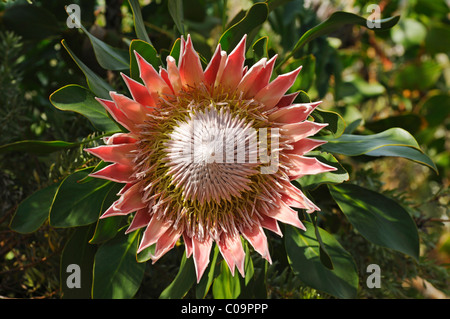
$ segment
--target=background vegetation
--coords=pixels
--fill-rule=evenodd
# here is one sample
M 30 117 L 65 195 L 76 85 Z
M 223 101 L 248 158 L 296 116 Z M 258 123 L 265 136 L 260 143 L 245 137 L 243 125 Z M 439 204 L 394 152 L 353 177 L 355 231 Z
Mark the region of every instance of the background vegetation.
M 328 200 L 328 190 L 322 186 L 314 190 L 314 199 L 322 209 L 321 226 L 334 235 L 345 249 L 354 257 L 359 276 L 358 298 L 433 298 L 450 296 L 450 212 L 449 207 L 450 127 L 450 23 L 449 3 L 443 0 L 427 1 L 377 0 L 382 18 L 400 15 L 400 22 L 389 30 L 374 32 L 358 26 L 346 25 L 323 37 L 319 37 L 295 52 L 288 67 L 304 66 L 299 79 L 291 90 L 304 90 L 312 100 L 323 100 L 323 109 L 339 112 L 345 122 L 345 132 L 357 134 L 382 132 L 392 127 L 403 128 L 412 134 L 437 167 L 437 173 L 428 167 L 400 158 L 359 156 L 338 158 L 354 183 L 394 199 L 406 209 L 417 225 L 420 237 L 420 257 L 418 261 L 395 251 L 368 242 L 351 225 L 336 205 Z M 67 27 L 64 6 L 73 3 L 80 4 L 83 24 L 92 35 L 115 47 L 126 50 L 135 35 L 132 11 L 128 1 L 113 0 L 97 1 L 78 0 L 14 1 L 3 0 L 0 4 L 0 146 L 0 253 L 0 298 L 60 298 L 63 294 L 61 287 L 60 266 L 62 252 L 72 233 L 70 228 L 54 228 L 46 222 L 34 233 L 18 233 L 10 228 L 10 223 L 19 204 L 33 193 L 60 180 L 79 169 L 95 164 L 95 160 L 81 150 L 87 145 L 49 153 L 38 148 L 19 150 L 6 147 L 17 141 L 30 140 L 77 142 L 95 137 L 95 130 L 90 122 L 80 114 L 58 110 L 50 103 L 49 96 L 64 85 L 76 83 L 87 87 L 86 78 L 60 42 L 63 38 L 76 56 L 117 91 L 125 89 L 118 73 L 104 70 L 97 60 L 90 41 L 81 30 Z M 183 28 L 190 33 L 197 50 L 208 60 L 223 31 L 241 19 L 254 2 L 234 1 L 184 0 L 182 27 L 176 25 L 168 7 L 167 1 L 141 1 L 143 18 L 150 41 L 160 54 L 167 54 Z M 371 13 L 367 8 L 371 1 L 335 1 L 296 0 L 292 1 L 269 1 L 270 13 L 258 33 L 259 37 L 267 36 L 268 55 L 278 54 L 285 58 L 303 34 L 338 10 L 350 12 L 366 17 Z M 273 264 L 267 268 L 254 258 L 255 277 L 265 273 L 266 289 L 255 297 L 280 298 L 333 298 L 309 287 L 291 272 L 285 255 L 277 256 L 277 251 L 284 250 L 283 239 L 270 235 Z M 177 274 L 183 250 L 180 246 L 153 265 L 146 263 L 143 282 L 134 298 L 157 298 Z M 365 267 L 370 264 L 379 264 L 382 272 L 381 289 L 369 289 L 365 284 L 368 274 Z M 190 290 L 187 296 L 195 296 L 195 290 Z

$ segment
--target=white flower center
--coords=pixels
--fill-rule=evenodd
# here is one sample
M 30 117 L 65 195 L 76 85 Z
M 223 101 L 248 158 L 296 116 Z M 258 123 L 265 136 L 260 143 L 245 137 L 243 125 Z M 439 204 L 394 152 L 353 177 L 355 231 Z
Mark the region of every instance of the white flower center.
M 257 160 L 256 130 L 252 128 L 251 123 L 246 123 L 245 120 L 231 114 L 229 108 L 221 107 L 219 111 L 212 105 L 203 111 L 191 112 L 184 122 L 179 122 L 169 136 L 169 141 L 165 143 L 167 154 L 166 158 L 169 169 L 168 173 L 172 175 L 172 184 L 182 188 L 185 200 L 197 200 L 201 203 L 213 201 L 218 202 L 223 199 L 230 200 L 232 196 L 240 196 L 242 191 L 250 190 L 250 176 L 256 173 Z

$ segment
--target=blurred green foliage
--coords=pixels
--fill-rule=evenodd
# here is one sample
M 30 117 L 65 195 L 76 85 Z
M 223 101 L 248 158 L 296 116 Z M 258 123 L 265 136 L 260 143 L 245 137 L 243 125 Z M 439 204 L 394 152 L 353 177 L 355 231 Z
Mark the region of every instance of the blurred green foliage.
M 303 64 L 303 70 L 291 91 L 305 90 L 312 100 L 323 100 L 323 109 L 340 113 L 346 123 L 345 133 L 378 133 L 393 127 L 400 127 L 413 134 L 420 146 L 434 161 L 440 174 L 404 159 L 362 156 L 337 158 L 355 183 L 395 199 L 411 214 L 418 227 L 421 240 L 419 261 L 366 241 L 350 224 L 331 199 L 327 187 L 320 186 L 309 194 L 322 210 L 317 223 L 335 236 L 341 245 L 354 256 L 360 279 L 358 298 L 424 298 L 424 291 L 410 286 L 411 279 L 418 277 L 425 279 L 446 295 L 450 295 L 449 209 L 450 141 L 450 26 L 448 1 L 407 0 L 379 1 L 381 18 L 401 15 L 399 23 L 386 32 L 344 25 L 327 36 L 319 37 L 293 52 L 288 64 L 277 65 L 281 74 Z M 60 42 L 64 38 L 74 54 L 109 85 L 119 91 L 126 89 L 117 73 L 105 70 L 99 63 L 89 38 L 80 30 L 67 28 L 64 5 L 80 4 L 82 22 L 92 35 L 116 48 L 127 50 L 131 39 L 135 38 L 132 9 L 127 1 L 50 0 L 42 1 L 0 1 L 0 145 L 26 140 L 79 142 L 96 136 L 92 124 L 81 115 L 56 109 L 49 101 L 49 96 L 62 86 L 75 83 L 88 87 L 85 77 Z M 71 233 L 70 229 L 55 229 L 46 223 L 36 232 L 29 234 L 17 234 L 8 227 L 17 205 L 34 192 L 62 179 L 76 170 L 97 164 L 96 160 L 83 152 L 81 146 L 44 155 L 20 152 L 0 153 L 1 198 L 0 233 L 0 298 L 61 298 L 59 267 L 61 252 Z M 200 55 L 208 61 L 222 33 L 242 18 L 253 3 L 249 1 L 235 1 L 185 0 L 181 9 L 168 6 L 167 1 L 141 1 L 143 22 L 150 41 L 160 55 L 166 55 L 181 32 L 190 34 Z M 289 55 L 302 35 L 339 9 L 367 17 L 369 1 L 355 0 L 350 6 L 344 1 L 274 1 L 268 1 L 270 12 L 256 38 L 267 37 L 254 47 L 256 56 Z M 332 298 L 308 287 L 290 272 L 284 249 L 283 239 L 270 235 L 272 259 L 278 261 L 267 267 L 255 258 L 255 274 L 265 274 L 268 298 Z M 154 265 L 147 263 L 142 284 L 135 298 L 157 298 L 177 273 L 183 249 L 178 247 Z M 382 288 L 370 289 L 365 285 L 367 264 L 377 263 L 382 270 Z M 187 296 L 196 296 L 192 289 Z

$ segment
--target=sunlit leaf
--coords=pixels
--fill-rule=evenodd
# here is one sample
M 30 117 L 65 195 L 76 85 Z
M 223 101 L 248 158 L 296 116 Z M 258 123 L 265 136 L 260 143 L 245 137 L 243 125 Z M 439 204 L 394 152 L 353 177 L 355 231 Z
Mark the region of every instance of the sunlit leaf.
M 175 278 L 169 286 L 161 293 L 160 298 L 163 299 L 178 299 L 183 298 L 193 285 L 196 281 L 195 268 L 193 258 L 186 258 L 186 254 L 183 255 L 179 270 Z
M 221 272 L 219 276 L 214 280 L 213 287 L 213 295 L 215 299 L 235 299 L 241 294 L 240 275 L 236 272 L 233 276 L 225 260 L 222 260 L 220 266 Z
M 73 84 L 62 87 L 50 95 L 50 102 L 57 108 L 64 111 L 72 111 L 83 115 L 89 119 L 95 128 L 101 131 L 108 132 L 118 132 L 120 130 L 116 123 L 109 117 L 105 109 L 95 98 L 94 94 L 87 89 L 78 85 Z
M 419 255 L 419 240 L 417 227 L 411 217 L 405 209 L 395 201 L 381 194 L 359 186 L 351 184 L 342 184 L 338 185 L 329 185 L 330 193 L 352 225 L 367 239 L 373 243 L 399 251 L 413 257 L 418 261 Z
M 127 50 L 115 48 L 94 36 L 80 23 L 80 27 L 83 31 L 88 37 L 91 43 L 97 60 L 101 67 L 108 70 L 125 70 L 129 68 L 129 58 Z

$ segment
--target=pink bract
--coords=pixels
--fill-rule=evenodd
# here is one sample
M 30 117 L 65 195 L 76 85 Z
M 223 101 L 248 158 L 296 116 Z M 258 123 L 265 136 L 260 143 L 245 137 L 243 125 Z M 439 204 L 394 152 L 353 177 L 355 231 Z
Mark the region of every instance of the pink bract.
M 187 257 L 193 256 L 198 282 L 208 265 L 212 246 L 214 241 L 233 274 L 236 267 L 243 277 L 245 256 L 242 239 L 246 239 L 261 256 L 271 262 L 265 228 L 282 236 L 278 222 L 305 229 L 294 208 L 304 209 L 309 213 L 319 209 L 290 181 L 308 175 L 331 171 L 336 169 L 304 155 L 325 142 L 309 138 L 326 125 L 307 120 L 310 114 L 321 102 L 294 104 L 297 94 L 286 94 L 298 75 L 301 68 L 279 76 L 270 82 L 276 57 L 262 59 L 249 68 L 245 67 L 246 35 L 229 55 L 218 46 L 205 70 L 189 36 L 182 40 L 178 64 L 173 56 L 167 57 L 167 68 L 157 70 L 136 52 L 142 83 L 122 75 L 132 97 L 110 92 L 111 100 L 98 99 L 113 118 L 129 132 L 115 134 L 105 139 L 105 145 L 85 150 L 105 161 L 112 164 L 90 175 L 124 184 L 118 199 L 100 217 L 135 214 L 126 233 L 145 227 L 138 253 L 154 244 L 153 263 L 181 241 L 185 244 Z

